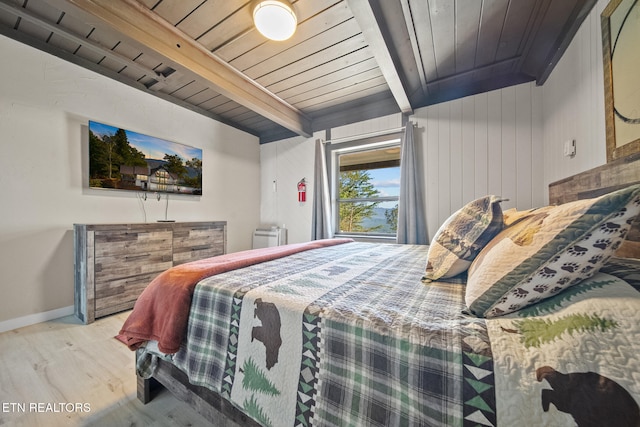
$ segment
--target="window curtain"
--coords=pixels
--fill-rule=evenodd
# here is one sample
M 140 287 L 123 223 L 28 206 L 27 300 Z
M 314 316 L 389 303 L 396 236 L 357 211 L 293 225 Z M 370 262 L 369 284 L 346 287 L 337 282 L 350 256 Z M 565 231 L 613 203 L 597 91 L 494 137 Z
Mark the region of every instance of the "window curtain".
M 400 191 L 398 211 L 398 219 L 397 242 L 404 244 L 428 244 L 429 242 L 427 234 L 426 217 L 424 202 L 423 189 L 424 185 L 415 151 L 414 132 L 412 122 L 407 122 L 401 144 L 401 154 Z
M 315 153 L 314 179 L 315 186 L 313 200 L 312 240 L 332 238 L 333 234 L 331 216 L 331 208 L 326 158 L 323 141 L 316 140 Z

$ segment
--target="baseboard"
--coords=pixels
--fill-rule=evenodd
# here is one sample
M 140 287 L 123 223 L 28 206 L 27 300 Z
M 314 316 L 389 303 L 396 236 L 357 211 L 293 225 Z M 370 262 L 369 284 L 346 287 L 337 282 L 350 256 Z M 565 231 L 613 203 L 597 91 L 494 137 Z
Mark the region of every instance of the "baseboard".
M 0 333 L 31 325 L 48 321 L 74 314 L 74 306 L 69 306 L 45 312 L 37 313 L 29 315 L 0 322 Z

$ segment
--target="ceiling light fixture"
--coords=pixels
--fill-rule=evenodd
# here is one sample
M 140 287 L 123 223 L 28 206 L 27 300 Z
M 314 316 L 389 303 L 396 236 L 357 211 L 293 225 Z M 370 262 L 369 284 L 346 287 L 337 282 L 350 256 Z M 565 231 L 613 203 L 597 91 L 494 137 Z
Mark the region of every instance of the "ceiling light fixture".
M 288 39 L 294 34 L 297 24 L 297 18 L 290 4 L 285 0 L 260 0 L 255 2 L 253 9 L 253 17 L 254 23 L 259 32 L 271 40 L 282 41 Z

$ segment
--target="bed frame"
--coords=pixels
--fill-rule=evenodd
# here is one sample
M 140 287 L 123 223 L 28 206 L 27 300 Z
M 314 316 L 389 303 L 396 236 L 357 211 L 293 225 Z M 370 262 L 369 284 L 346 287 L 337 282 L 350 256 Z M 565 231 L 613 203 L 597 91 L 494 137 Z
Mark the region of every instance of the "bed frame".
M 137 385 L 137 396 L 143 403 L 147 403 L 153 398 L 154 392 L 160 385 L 172 392 L 177 398 L 188 403 L 207 420 L 218 425 L 238 427 L 243 426 L 260 426 L 256 422 L 245 415 L 228 401 L 216 393 L 206 388 L 190 384 L 186 374 L 167 362 L 160 360 L 153 378 L 146 380 L 138 376 Z M 580 199 L 595 197 L 633 184 L 640 183 L 640 153 L 639 153 L 550 184 L 549 189 L 550 204 L 558 204 Z M 636 219 L 634 227 L 627 237 L 627 241 L 616 254 L 617 257 L 640 259 L 640 217 Z
M 178 399 L 187 403 L 194 408 L 197 412 L 214 425 L 218 425 L 226 427 L 240 427 L 244 426 L 255 427 L 261 427 L 255 421 L 247 416 L 220 395 L 210 389 L 189 383 L 187 375 L 169 362 L 158 359 L 158 365 L 153 377 L 149 379 L 144 379 L 137 375 L 137 397 L 144 404 L 150 402 L 161 387 L 166 388 Z
M 576 200 L 596 197 L 622 188 L 631 185 L 640 184 L 640 153 L 636 153 L 601 166 L 549 184 L 549 200 L 551 204 L 560 204 Z M 640 259 L 640 216 L 635 221 L 625 240 L 616 253 L 616 257 L 625 258 Z

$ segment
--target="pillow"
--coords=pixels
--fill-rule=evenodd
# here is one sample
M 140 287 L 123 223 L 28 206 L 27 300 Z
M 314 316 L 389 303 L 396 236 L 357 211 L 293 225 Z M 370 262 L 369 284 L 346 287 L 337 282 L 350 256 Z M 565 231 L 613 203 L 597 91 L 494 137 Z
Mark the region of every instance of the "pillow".
M 593 199 L 581 200 L 561 205 L 537 209 L 500 233 L 482 250 L 469 269 L 465 299 L 469 312 L 480 317 L 494 317 L 513 312 L 551 296 L 593 275 L 613 254 L 623 240 L 633 221 L 640 211 L 640 184 Z
M 536 208 L 523 211 L 519 211 L 515 208 L 511 208 L 503 212 L 503 218 L 504 226 L 507 227 L 512 225 L 516 222 L 530 215 Z
M 640 291 L 640 259 L 626 258 L 618 258 L 616 253 L 601 267 L 600 272 L 615 276 L 623 280 L 628 283 L 639 291 Z
M 455 276 L 467 270 L 473 260 L 484 246 L 503 228 L 503 217 L 500 202 L 504 200 L 495 195 L 489 195 L 470 202 L 450 216 L 440 228 L 432 240 L 428 251 L 426 273 L 423 279 L 434 280 Z

